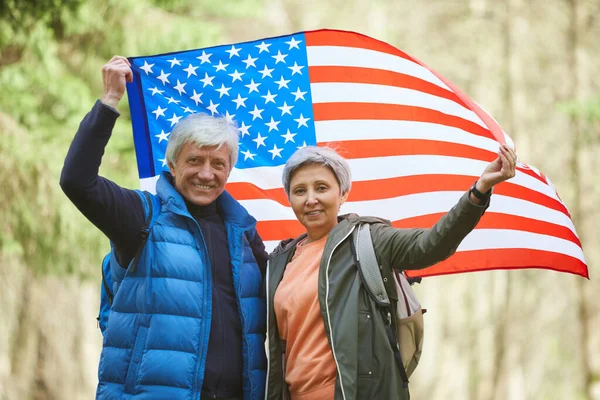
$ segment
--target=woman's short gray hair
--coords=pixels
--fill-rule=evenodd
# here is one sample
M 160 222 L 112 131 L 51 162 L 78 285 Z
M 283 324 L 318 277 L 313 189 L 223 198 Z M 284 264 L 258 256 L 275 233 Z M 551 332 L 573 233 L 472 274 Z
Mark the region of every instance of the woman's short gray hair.
M 289 158 L 284 167 L 282 175 L 282 181 L 285 192 L 289 200 L 290 194 L 290 185 L 293 174 L 299 169 L 304 166 L 316 164 L 322 165 L 331 169 L 340 187 L 341 194 L 348 193 L 351 188 L 351 171 L 348 162 L 333 149 L 326 147 L 307 146 L 298 150 Z
M 230 154 L 230 170 L 236 164 L 238 157 L 238 153 L 239 133 L 236 125 L 225 117 L 219 117 L 213 116 L 203 113 L 196 113 L 188 116 L 183 119 L 176 125 L 171 134 L 168 143 L 166 151 L 166 160 L 168 164 L 174 164 L 183 146 L 188 142 L 194 143 L 199 147 L 205 147 L 217 146 L 219 149 L 223 144 L 228 147 Z

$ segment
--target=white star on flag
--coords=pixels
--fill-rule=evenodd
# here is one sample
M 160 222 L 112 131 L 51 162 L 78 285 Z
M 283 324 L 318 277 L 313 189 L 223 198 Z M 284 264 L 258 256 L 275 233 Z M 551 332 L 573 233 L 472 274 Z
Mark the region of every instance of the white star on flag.
M 259 58 L 252 58 L 250 54 L 249 54 L 246 60 L 242 60 L 246 65 L 246 69 L 250 67 L 251 66 L 256 67 L 255 62 Z
M 147 61 L 144 61 L 144 64 L 140 69 L 144 70 L 147 76 L 150 73 L 152 73 L 152 67 L 156 64 L 148 64 Z
M 246 107 L 245 102 L 247 99 L 247 97 L 241 97 L 241 96 L 238 92 L 238 94 L 237 98 L 232 100 L 235 104 L 236 102 L 236 111 L 240 106 L 245 108 Z
M 257 143 L 257 150 L 262 144 L 262 146 L 266 146 L 264 142 L 267 137 L 266 136 L 264 137 L 259 133 L 258 133 L 256 138 L 251 140 Z
M 163 95 L 161 94 L 165 91 L 164 90 L 160 90 L 156 87 L 152 88 L 150 88 L 148 89 L 152 92 L 152 96 L 154 96 L 156 94 Z
M 270 152 L 272 155 L 272 159 L 274 159 L 276 157 L 281 157 L 281 154 L 280 154 L 283 149 L 284 148 L 277 148 L 276 144 L 274 144 L 273 147 L 273 149 L 267 151 Z
M 196 106 L 200 103 L 201 105 L 202 103 L 202 102 L 200 98 L 203 94 L 204 93 L 197 93 L 194 88 L 193 92 L 193 96 L 190 96 L 190 100 L 191 99 L 195 102 Z
M 308 92 L 305 92 L 301 91 L 299 87 L 298 87 L 297 91 L 292 93 L 295 97 L 295 101 L 297 101 L 299 99 L 305 100 L 304 95 Z
M 228 75 L 232 77 L 232 83 L 236 82 L 236 80 L 238 80 L 242 81 L 242 75 L 246 74 L 245 73 L 241 73 L 237 71 L 237 68 L 233 73 L 229 74 Z
M 300 116 L 298 119 L 294 119 L 294 121 L 298 122 L 298 128 L 300 128 L 302 126 L 308 127 L 309 126 L 305 123 L 307 122 L 311 119 L 303 117 L 303 114 L 300 114 Z
M 263 52 L 264 51 L 269 52 L 269 48 L 271 45 L 272 44 L 267 44 L 263 41 L 261 44 L 257 45 L 255 45 L 259 50 L 259 54 Z
M 248 151 L 244 151 L 240 152 L 244 155 L 244 161 L 246 161 L 249 157 L 252 160 L 254 160 L 254 156 L 256 156 L 256 154 L 251 153 L 250 150 L 246 150 Z
M 230 65 L 228 64 L 223 64 L 222 61 L 219 61 L 219 63 L 216 67 L 215 65 L 216 72 L 223 70 L 221 71 L 226 71 L 226 67 Z
M 289 41 L 284 42 L 289 45 L 289 49 L 287 50 L 291 50 L 293 48 L 299 49 L 298 45 L 302 42 L 301 41 L 297 41 L 296 39 L 292 37 L 293 38 Z
M 295 142 L 293 137 L 297 135 L 295 133 L 291 133 L 289 129 L 288 129 L 285 135 L 279 135 L 285 139 L 285 140 L 284 144 L 288 142 L 288 141 Z
M 176 57 L 170 60 L 167 61 L 170 63 L 171 63 L 171 67 L 172 69 L 174 65 L 176 65 L 180 66 L 181 65 L 180 63 L 180 59 L 179 61 Z
M 288 106 L 286 102 L 284 100 L 283 106 L 277 108 L 281 110 L 281 114 L 282 116 L 286 114 L 290 114 L 291 116 L 291 109 L 295 106 Z
M 163 70 L 161 70 L 161 74 L 156 78 L 158 79 L 165 85 L 166 83 L 170 83 L 170 81 L 168 79 L 168 75 L 169 77 L 170 73 L 166 73 L 166 75 Z
M 180 96 L 184 93 L 186 93 L 185 89 L 184 88 L 187 84 L 186 82 L 182 83 L 178 80 L 177 81 L 177 85 L 173 88 L 178 91 Z
M 272 116 L 271 119 L 271 121 L 267 123 L 265 123 L 269 128 L 268 132 L 270 132 L 273 130 L 274 130 L 278 131 L 278 127 L 277 127 L 280 123 L 280 121 L 275 121 Z
M 245 125 L 245 122 L 242 121 L 241 125 L 239 128 L 239 130 L 242 136 L 242 138 L 247 135 L 249 135 L 249 131 L 247 130 L 253 125 Z
M 229 96 L 229 90 L 231 90 L 231 87 L 225 87 L 223 83 L 221 87 L 221 88 L 215 90 L 220 93 L 219 99 L 220 98 L 225 95 Z
M 289 80 L 285 80 L 283 76 L 284 75 L 282 75 L 279 81 L 274 81 L 279 85 L 278 89 L 282 89 L 283 87 L 288 88 L 287 84 L 291 81 Z
M 252 79 L 250 84 L 246 85 L 245 86 L 249 88 L 249 94 L 253 92 L 254 91 L 259 92 L 258 89 L 258 85 L 259 87 L 261 83 L 255 83 L 253 79 Z
M 168 141 L 168 137 L 170 134 L 170 132 L 166 133 L 165 133 L 163 129 L 160 134 L 154 136 L 157 137 L 159 139 L 159 143 L 161 143 L 163 140 Z
M 234 47 L 236 46 L 232 45 L 231 49 L 225 51 L 228 53 L 229 53 L 229 57 L 230 59 L 234 56 L 238 56 L 239 58 L 239 50 L 240 52 L 241 48 L 236 48 Z
M 171 127 L 175 125 L 181 120 L 182 116 L 178 116 L 174 113 L 173 112 L 173 117 L 169 119 L 167 119 L 170 123 L 171 121 Z
M 197 75 L 195 71 L 200 67 L 195 67 L 191 65 L 193 64 L 189 64 L 189 65 L 187 68 L 183 69 L 186 73 L 187 71 L 187 78 L 188 78 L 192 75 L 198 76 Z
M 249 114 L 252 114 L 253 116 L 252 120 L 254 121 L 257 118 L 262 119 L 261 113 L 265 110 L 263 109 L 258 109 L 256 105 L 255 106 L 253 111 L 249 111 Z
M 214 104 L 212 100 L 210 100 L 210 105 L 206 108 L 209 110 L 210 110 L 212 115 L 216 114 L 217 112 L 217 108 L 220 104 L 219 103 L 215 104 Z
M 268 90 L 266 95 L 260 96 L 265 99 L 265 104 L 267 104 L 270 102 L 276 103 L 275 102 L 275 97 L 277 97 L 277 94 L 271 94 L 270 90 Z
M 301 69 L 305 67 L 303 66 L 299 66 L 295 61 L 294 64 L 292 67 L 288 67 L 292 72 L 292 76 L 297 73 L 302 74 Z
M 203 82 L 203 87 L 205 87 L 208 85 L 213 86 L 212 80 L 214 79 L 214 76 L 209 76 L 205 71 L 205 77 L 199 81 Z
M 203 49 L 201 56 L 195 57 L 200 60 L 202 65 L 203 64 L 206 63 L 210 63 L 210 58 L 212 54 L 212 53 L 207 54 Z
M 278 64 L 280 62 L 284 62 L 285 64 L 285 59 L 287 56 L 287 54 L 282 54 L 278 49 L 278 51 L 277 55 L 271 57 L 274 58 L 276 60 L 276 64 Z
M 260 71 L 259 71 L 262 75 L 262 79 L 263 79 L 267 76 L 272 77 L 270 73 L 274 71 L 274 69 L 269 69 L 266 64 L 264 68 L 264 69 Z
M 156 115 L 156 119 L 158 119 L 159 116 L 164 116 L 164 112 L 168 109 L 166 108 L 162 108 L 161 109 L 160 104 L 157 109 L 151 112 Z

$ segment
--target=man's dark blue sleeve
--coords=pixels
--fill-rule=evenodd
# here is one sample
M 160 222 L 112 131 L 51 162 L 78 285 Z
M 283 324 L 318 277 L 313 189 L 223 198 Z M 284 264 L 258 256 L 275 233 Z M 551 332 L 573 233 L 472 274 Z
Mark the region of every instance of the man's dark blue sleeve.
M 82 121 L 67 154 L 61 175 L 60 184 L 65 194 L 82 213 L 85 217 L 104 233 L 114 245 L 119 263 L 125 268 L 133 258 L 138 247 L 141 243 L 140 231 L 145 222 L 144 212 L 141 200 L 135 191 L 123 188 L 111 181 L 98 175 L 103 154 L 119 114 L 116 110 L 98 101 Z

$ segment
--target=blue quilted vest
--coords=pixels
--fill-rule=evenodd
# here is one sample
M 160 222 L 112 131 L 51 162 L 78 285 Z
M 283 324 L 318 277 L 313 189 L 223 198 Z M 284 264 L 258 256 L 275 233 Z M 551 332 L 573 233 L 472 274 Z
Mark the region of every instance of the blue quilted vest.
M 211 323 L 212 297 L 211 270 L 204 240 L 200 228 L 188 211 L 183 199 L 163 172 L 157 183 L 157 196 L 152 196 L 153 212 L 159 212 L 135 270 L 120 268 L 113 253 L 110 259 L 114 298 L 103 343 L 103 348 L 99 365 L 97 399 L 200 399 Z M 248 237 L 254 238 L 256 220 L 234 199 L 226 191 L 216 200 L 223 217 L 227 234 L 234 286 L 239 306 L 242 332 L 244 400 L 263 399 L 266 374 L 266 359 L 264 349 L 266 318 L 266 307 L 262 291 L 262 275 L 253 256 Z M 146 215 L 149 206 L 143 198 Z

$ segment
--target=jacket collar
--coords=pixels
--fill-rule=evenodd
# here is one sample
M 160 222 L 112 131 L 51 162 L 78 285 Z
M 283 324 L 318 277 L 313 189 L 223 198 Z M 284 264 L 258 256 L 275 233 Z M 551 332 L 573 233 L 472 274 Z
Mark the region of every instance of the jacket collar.
M 242 229 L 249 229 L 255 226 L 257 220 L 249 214 L 245 208 L 226 191 L 225 191 L 215 200 L 220 211 L 225 223 L 237 226 Z M 162 203 L 172 210 L 182 214 L 191 216 L 187 207 L 184 199 L 173 185 L 173 180 L 171 174 L 166 171 L 162 171 L 158 180 L 156 187 L 156 191 Z

